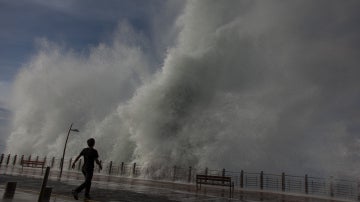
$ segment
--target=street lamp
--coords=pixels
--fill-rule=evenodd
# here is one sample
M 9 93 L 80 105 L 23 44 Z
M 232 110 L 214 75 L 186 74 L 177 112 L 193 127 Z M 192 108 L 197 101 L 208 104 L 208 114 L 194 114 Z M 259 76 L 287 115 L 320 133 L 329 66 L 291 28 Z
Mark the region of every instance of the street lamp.
M 65 153 L 68 140 L 69 136 L 71 131 L 75 132 L 79 132 L 79 130 L 77 129 L 72 129 L 73 123 L 72 123 L 68 131 L 67 136 L 64 147 L 63 154 L 62 156 L 60 169 L 59 180 L 61 179 L 63 168 Z

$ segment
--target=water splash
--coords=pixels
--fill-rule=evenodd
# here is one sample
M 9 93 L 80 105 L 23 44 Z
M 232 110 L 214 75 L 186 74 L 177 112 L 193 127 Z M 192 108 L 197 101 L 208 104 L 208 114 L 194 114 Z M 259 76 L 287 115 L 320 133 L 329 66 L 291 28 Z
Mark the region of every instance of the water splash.
M 61 150 L 64 130 L 69 120 L 76 121 L 84 131 L 81 138 L 73 138 L 70 143 L 70 153 L 75 154 L 86 137 L 95 136 L 98 141 L 97 146 L 105 158 L 122 161 L 132 160 L 145 165 L 187 165 L 237 169 L 265 169 L 269 171 L 312 172 L 321 173 L 325 172 L 355 174 L 359 163 L 359 140 L 358 135 L 359 115 L 356 111 L 359 101 L 358 59 L 359 47 L 355 46 L 360 30 L 355 26 L 359 17 L 356 7 L 360 6 L 358 2 L 336 3 L 302 1 L 298 2 L 229 1 L 189 1 L 186 6 L 183 14 L 178 18 L 176 26 L 180 27 L 176 45 L 168 49 L 164 63 L 160 70 L 152 74 L 148 72 L 149 61 L 147 55 L 138 44 L 123 44 L 115 39 L 113 46 L 100 45 L 93 49 L 89 57 L 77 57 L 76 53 L 67 54 L 51 45 L 48 52 L 41 51 L 19 75 L 16 84 L 14 129 L 8 141 L 8 150 L 14 152 L 39 152 L 56 154 Z

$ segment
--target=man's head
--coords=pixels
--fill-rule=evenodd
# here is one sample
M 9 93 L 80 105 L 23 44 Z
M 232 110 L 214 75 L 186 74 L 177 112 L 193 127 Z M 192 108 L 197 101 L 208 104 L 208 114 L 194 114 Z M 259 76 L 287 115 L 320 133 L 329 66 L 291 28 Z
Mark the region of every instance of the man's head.
M 93 146 L 94 148 L 95 143 L 95 139 L 93 138 L 91 138 L 87 140 L 87 142 L 88 146 L 92 148 Z

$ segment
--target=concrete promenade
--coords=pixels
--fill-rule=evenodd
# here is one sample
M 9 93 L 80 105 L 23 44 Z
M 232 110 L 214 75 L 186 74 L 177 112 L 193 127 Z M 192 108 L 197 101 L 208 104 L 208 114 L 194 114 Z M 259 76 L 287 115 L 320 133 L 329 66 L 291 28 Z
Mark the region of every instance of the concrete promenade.
M 252 191 L 246 190 L 247 191 L 236 190 L 234 194 L 231 198 L 227 189 L 205 186 L 198 192 L 193 184 L 185 184 L 136 179 L 124 178 L 119 182 L 107 182 L 97 181 L 93 182 L 91 193 L 93 198 L 87 201 L 114 201 L 133 202 L 137 201 L 146 202 L 160 202 L 183 201 L 217 201 L 221 202 L 230 201 L 253 201 L 310 202 L 318 202 L 347 201 L 345 200 L 334 200 L 330 198 L 323 198 L 292 194 L 293 195 L 285 195 L 276 193 Z M 18 182 L 17 191 L 13 201 L 25 202 L 32 201 L 37 201 L 38 194 L 42 180 L 39 178 L 14 175 L 0 174 L 0 193 L 2 198 L 5 183 L 9 181 L 14 181 Z M 53 188 L 53 192 L 51 201 L 61 202 L 68 201 L 75 201 L 69 192 L 82 182 L 81 180 L 67 180 L 59 182 L 55 179 L 49 179 L 48 186 Z M 79 194 L 80 198 L 79 201 L 84 201 L 83 196 Z M 1 201 L 10 201 L 8 200 L 0 200 Z
M 39 199 L 38 198 L 37 192 L 36 192 L 32 190 L 24 190 L 18 189 L 13 199 L 0 199 L 0 202 L 13 202 L 11 201 L 18 202 L 35 202 Z M 51 201 L 62 202 L 66 202 L 73 201 L 73 199 L 64 197 L 59 197 L 53 196 L 55 197 L 52 197 Z M 4 189 L 0 188 L 0 194 L 2 198 L 4 191 Z

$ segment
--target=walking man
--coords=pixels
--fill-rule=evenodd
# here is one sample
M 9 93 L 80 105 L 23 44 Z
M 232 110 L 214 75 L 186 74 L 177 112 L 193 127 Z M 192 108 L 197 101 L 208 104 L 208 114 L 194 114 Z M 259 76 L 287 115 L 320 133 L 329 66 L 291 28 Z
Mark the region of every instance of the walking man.
M 90 199 L 90 195 L 89 195 L 94 168 L 94 162 L 95 162 L 99 165 L 100 169 L 102 169 L 102 165 L 98 159 L 99 156 L 97 150 L 93 148 L 95 144 L 95 139 L 91 138 L 87 140 L 88 147 L 83 149 L 79 155 L 76 158 L 72 165 L 73 170 L 74 169 L 76 163 L 81 156 L 85 157 L 84 158 L 84 164 L 82 168 L 82 174 L 83 172 L 86 181 L 74 190 L 73 189 L 72 194 L 77 201 L 78 199 L 78 195 L 85 187 L 85 197 L 86 199 Z

